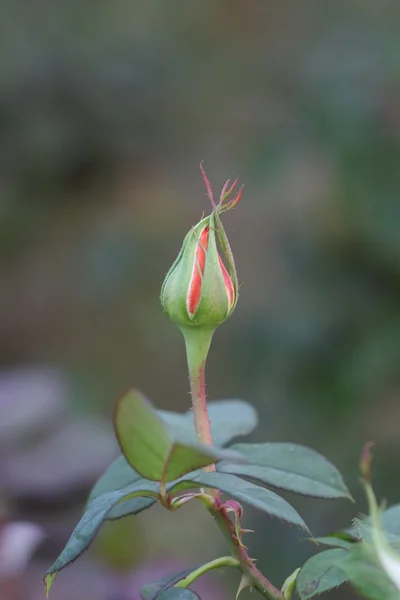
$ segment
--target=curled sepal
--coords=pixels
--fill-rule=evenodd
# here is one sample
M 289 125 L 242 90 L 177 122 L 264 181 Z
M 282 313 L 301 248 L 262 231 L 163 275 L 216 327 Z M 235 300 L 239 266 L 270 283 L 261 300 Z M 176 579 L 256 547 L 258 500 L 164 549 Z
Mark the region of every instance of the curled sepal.
M 212 189 L 201 162 L 200 167 L 207 190 L 208 196 L 211 202 L 214 211 L 217 227 L 219 242 L 228 266 L 229 275 L 232 280 L 233 286 L 236 292 L 235 296 L 233 309 L 237 303 L 239 286 L 235 264 L 233 255 L 228 238 L 225 232 L 220 216 L 223 213 L 236 207 L 242 197 L 243 187 L 240 187 L 235 197 L 228 202 L 226 202 L 228 198 L 232 193 L 238 182 L 238 177 L 228 189 L 229 182 L 231 181 L 227 180 L 222 189 L 218 205 L 215 204 Z
M 238 181 L 229 187 L 229 179 L 222 189 L 219 204 L 215 203 L 211 186 L 201 165 L 204 179 L 213 210 L 211 214 L 203 219 L 189 231 L 184 240 L 180 253 L 167 274 L 161 290 L 161 302 L 165 313 L 180 327 L 206 327 L 215 328 L 229 317 L 236 305 L 238 296 L 238 281 L 232 252 L 219 215 L 235 207 L 240 200 L 242 193 L 242 189 L 231 199 L 231 195 Z

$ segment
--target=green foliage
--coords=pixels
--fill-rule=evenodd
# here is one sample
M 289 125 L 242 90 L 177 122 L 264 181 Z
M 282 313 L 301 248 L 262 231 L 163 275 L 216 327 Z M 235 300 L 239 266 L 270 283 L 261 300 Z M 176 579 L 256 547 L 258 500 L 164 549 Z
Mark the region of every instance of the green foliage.
M 360 538 L 361 539 L 368 543 L 373 542 L 373 527 L 369 519 L 359 520 L 361 519 L 354 519 L 354 528 L 357 532 Z M 385 537 L 390 546 L 395 550 L 400 551 L 400 538 L 397 534 L 393 534 L 390 530 L 383 529 L 385 532 Z
M 170 482 L 189 472 L 216 462 L 223 459 L 228 459 L 240 462 L 243 458 L 237 452 L 209 446 L 199 442 L 192 436 L 186 435 L 182 428 L 177 434 L 167 427 L 150 403 L 143 395 L 136 391 L 131 391 L 118 402 L 115 413 L 115 429 L 122 450 L 127 460 L 136 471 L 146 478 L 157 481 Z
M 346 560 L 342 565 L 342 569 L 350 582 L 364 597 L 370 600 L 399 600 L 400 596 L 400 592 L 386 574 L 379 563 L 375 553 L 372 548 L 363 543 L 358 543 L 349 554 Z
M 155 598 L 159 600 L 200 600 L 200 596 L 191 590 L 187 590 L 176 588 L 171 588 L 163 592 Z
M 373 545 L 371 517 L 367 516 L 362 519 L 354 519 L 354 528 L 349 532 L 339 532 L 315 539 L 320 544 L 338 547 L 324 551 L 310 558 L 301 569 L 296 583 L 301 600 L 306 600 L 348 581 L 361 593 L 370 600 L 399 600 L 400 594 L 386 574 L 377 559 L 376 552 Z M 381 517 L 386 539 L 395 550 L 400 551 L 400 505 L 394 505 L 386 510 Z
M 56 574 L 80 556 L 90 545 L 104 520 L 108 519 L 112 511 L 120 510 L 111 518 L 116 518 L 136 513 L 151 505 L 148 500 L 152 503 L 160 499 L 161 489 L 160 483 L 143 479 L 137 480 L 135 473 L 134 482 L 116 491 L 108 491 L 96 496 L 89 502 L 81 519 L 71 535 L 64 549 L 55 562 L 46 573 L 45 584 L 48 592 Z M 202 481 L 197 479 L 200 473 L 196 471 L 166 485 L 166 492 L 172 492 L 183 487 L 194 487 L 203 485 Z
M 230 474 L 214 472 L 208 473 L 201 472 L 193 481 L 211 488 L 216 488 L 238 500 L 246 503 L 265 512 L 270 515 L 297 526 L 307 531 L 308 529 L 302 518 L 290 504 L 278 495 L 271 491 L 246 481 Z
M 382 528 L 385 533 L 385 537 L 392 548 L 399 552 L 400 550 L 400 505 L 398 504 L 390 507 L 381 514 L 381 522 Z M 353 532 L 357 535 L 359 539 L 363 539 L 367 542 L 371 542 L 372 538 L 372 524 L 371 517 L 367 516 L 362 519 L 353 519 L 354 527 Z
M 138 391 L 130 391 L 119 400 L 116 406 L 114 422 L 116 434 L 123 453 L 127 460 L 141 476 L 156 481 L 160 481 L 171 450 L 171 439 L 167 429 L 152 407 L 149 401 Z
M 233 438 L 246 435 L 252 432 L 257 425 L 258 421 L 257 413 L 251 404 L 239 399 L 228 399 L 208 402 L 208 411 L 211 424 L 211 432 L 214 446 L 223 446 L 230 442 Z M 189 410 L 185 414 L 168 411 L 158 411 L 159 416 L 166 422 L 175 435 L 181 433 L 188 434 L 195 438 L 197 437 L 194 424 L 193 415 L 193 410 Z
M 321 552 L 309 559 L 301 569 L 297 578 L 296 584 L 301 600 L 306 600 L 341 585 L 348 579 L 343 569 L 343 564 L 348 558 L 348 551 L 341 548 L 336 548 Z
M 349 534 L 342 532 L 336 532 L 326 536 L 315 538 L 315 542 L 322 545 L 333 547 L 337 547 L 347 549 L 351 548 L 352 544 L 358 541 L 358 540 Z
M 297 576 L 301 568 L 297 568 L 285 581 L 283 585 L 281 590 L 283 595 L 283 600 L 291 600 L 293 591 L 295 590 Z
M 115 518 L 143 510 L 160 498 L 161 490 L 160 483 L 139 478 L 121 456 L 113 464 L 94 487 L 84 514 L 59 557 L 46 573 L 46 582 L 49 588 L 56 573 L 76 559 L 90 545 L 103 521 L 108 518 Z M 219 489 L 240 501 L 245 502 L 270 515 L 309 531 L 302 518 L 290 504 L 273 492 L 241 479 L 231 474 L 219 473 L 206 473 L 202 471 L 195 471 L 167 484 L 166 491 L 171 493 L 183 488 L 209 487 Z M 118 485 L 123 482 L 125 486 L 116 491 L 108 490 L 114 485 Z M 131 482 L 127 484 L 131 476 Z
M 140 496 L 148 496 L 157 497 L 159 490 L 159 484 L 142 479 L 117 491 L 106 493 L 93 499 L 87 507 L 85 512 L 72 534 L 61 554 L 47 572 L 45 579 L 46 586 L 48 591 L 54 580 L 54 576 L 63 568 L 72 562 L 82 554 L 87 548 L 94 538 L 99 528 L 109 512 L 119 503 Z
M 193 567 L 174 574 L 169 575 L 155 582 L 144 586 L 141 591 L 141 596 L 142 600 L 153 600 L 161 598 L 160 594 L 170 589 L 174 589 L 184 593 L 186 590 L 172 587 L 185 578 L 193 572 L 198 567 Z M 176 598 L 185 598 L 185 596 L 176 596 Z M 188 600 L 192 596 L 187 596 Z M 193 598 L 197 598 L 196 594 Z M 175 596 L 170 597 L 174 598 Z
M 400 504 L 396 504 L 391 506 L 382 513 L 381 518 L 382 527 L 388 534 L 400 537 Z M 368 517 L 366 521 L 370 522 L 370 517 Z
M 313 450 L 296 444 L 278 443 L 262 443 L 258 444 L 238 444 L 233 447 L 247 458 L 249 464 L 243 465 L 221 463 L 218 467 L 219 471 L 247 476 L 258 480 L 275 487 L 309 496 L 324 498 L 330 498 L 351 497 L 347 488 L 338 470 L 325 458 Z
M 166 492 L 176 491 L 184 487 L 200 487 L 205 483 L 195 478 L 200 474 L 195 469 L 223 458 L 241 460 L 241 456 L 235 451 L 206 447 L 197 441 L 190 413 L 180 414 L 165 412 L 157 413 L 143 396 L 136 392 L 131 392 L 122 398 L 117 406 L 115 422 L 120 444 L 127 457 L 122 456 L 116 459 L 92 489 L 85 512 L 59 557 L 46 574 L 46 585 L 48 590 L 54 580 L 55 574 L 74 560 L 90 545 L 103 521 L 137 513 L 150 506 L 161 497 L 160 481 L 168 482 Z M 223 402 L 223 406 L 211 405 L 211 415 L 215 428 L 218 428 L 219 440 L 221 444 L 235 436 L 250 430 L 256 425 L 255 411 L 244 402 L 234 400 Z M 158 481 L 143 478 L 139 471 Z M 277 515 L 285 519 L 285 510 Z M 136 470 L 129 464 L 128 459 L 135 464 Z M 290 521 L 290 511 L 286 509 L 286 515 Z M 178 479 L 184 473 L 186 477 Z
M 248 403 L 241 400 L 234 399 L 210 402 L 208 406 L 214 444 L 221 447 L 235 437 L 249 433 L 257 426 L 257 415 L 255 409 Z M 110 466 L 93 487 L 88 500 L 88 504 L 95 498 L 102 494 L 115 491 L 142 479 L 140 475 L 131 467 L 124 456 L 119 456 Z M 196 434 L 193 419 L 193 410 L 183 413 L 178 413 L 170 411 L 157 411 L 158 414 L 175 436 L 191 436 L 196 441 Z M 156 500 L 152 498 L 137 497 L 116 505 L 107 515 L 107 519 L 116 519 L 131 514 L 135 514 L 152 505 Z
M 301 516 L 288 502 L 270 490 L 245 480 L 237 475 L 255 478 L 262 482 L 295 492 L 322 497 L 349 497 L 348 491 L 337 469 L 319 454 L 301 446 L 286 444 L 238 444 L 229 449 L 224 449 L 220 446 L 239 435 L 252 431 L 257 422 L 255 411 L 243 401 L 231 400 L 210 404 L 210 417 L 219 446 L 210 447 L 197 442 L 192 413 L 179 414 L 166 411 L 156 411 L 148 400 L 138 392 L 130 392 L 118 402 L 115 415 L 115 427 L 124 456 L 117 458 L 93 487 L 84 514 L 59 557 L 49 570 L 44 581 L 48 591 L 58 571 L 72 562 L 90 545 L 103 521 L 137 513 L 158 501 L 169 507 L 177 492 L 190 493 L 183 500 L 190 500 L 192 491 L 198 488 L 217 489 L 240 502 L 246 503 L 272 516 L 309 531 Z M 339 584 L 347 578 L 344 572 L 339 573 L 336 562 L 351 544 L 351 534 L 348 539 L 329 539 L 329 543 L 343 547 L 324 552 L 310 560 L 301 571 L 299 577 L 303 598 L 307 598 Z M 191 591 L 174 588 L 175 584 L 192 572 L 186 571 L 144 588 L 142 594 L 144 600 L 156 598 L 197 598 Z M 221 461 L 216 472 L 203 472 L 200 467 Z
M 129 465 L 124 456 L 120 456 L 114 461 L 97 482 L 93 488 L 89 496 L 86 507 L 96 498 L 104 494 L 113 492 L 119 490 L 143 480 L 143 478 Z M 155 503 L 156 499 L 153 497 L 136 497 L 118 504 L 111 509 L 105 518 L 110 520 L 117 519 L 130 514 L 136 514 Z
M 143 479 L 129 464 L 124 456 L 119 456 L 107 469 L 92 488 L 87 501 L 87 505 L 97 497 L 109 492 L 115 491 L 142 479 Z

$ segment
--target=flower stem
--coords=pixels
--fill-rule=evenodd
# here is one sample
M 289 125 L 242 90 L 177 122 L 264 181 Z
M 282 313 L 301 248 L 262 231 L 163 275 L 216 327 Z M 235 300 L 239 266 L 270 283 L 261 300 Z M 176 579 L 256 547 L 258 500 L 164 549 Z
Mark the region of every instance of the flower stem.
M 211 342 L 215 329 L 211 327 L 180 327 L 185 341 L 191 389 L 192 401 L 196 431 L 200 441 L 208 445 L 212 445 L 212 437 L 206 399 L 205 372 L 205 364 Z M 227 511 L 221 506 L 219 490 L 211 489 L 201 495 L 201 500 L 218 525 L 229 544 L 235 564 L 242 573 L 242 579 L 243 585 L 253 587 L 258 590 L 260 594 L 269 600 L 281 600 L 283 595 L 255 566 L 254 560 L 250 558 L 245 547 L 232 522 Z M 215 465 L 210 465 L 203 470 L 215 471 Z
M 211 430 L 206 401 L 205 371 L 205 364 L 212 338 L 215 328 L 201 327 L 203 328 L 192 328 L 182 327 L 181 330 L 184 336 L 186 348 L 191 391 L 192 402 L 196 430 L 199 440 L 208 445 L 212 445 L 212 439 Z

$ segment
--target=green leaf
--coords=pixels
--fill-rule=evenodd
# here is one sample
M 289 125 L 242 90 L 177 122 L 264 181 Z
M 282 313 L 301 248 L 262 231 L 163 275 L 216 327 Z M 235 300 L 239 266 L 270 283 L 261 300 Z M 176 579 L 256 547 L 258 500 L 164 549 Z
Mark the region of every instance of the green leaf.
M 259 444 L 237 444 L 231 447 L 245 456 L 250 464 L 240 465 L 224 462 L 217 466 L 217 470 L 227 473 L 231 473 L 256 479 L 272 486 L 308 496 L 324 498 L 338 498 L 343 497 L 352 498 L 338 470 L 325 458 L 313 450 L 300 445 L 283 443 L 261 443 Z
M 373 542 L 373 526 L 369 519 L 365 519 L 361 520 L 357 518 L 353 520 L 354 528 L 360 540 L 364 540 L 365 542 L 369 543 Z M 400 538 L 397 536 L 390 533 L 385 532 L 385 537 L 390 546 L 396 550 L 400 550 Z
M 120 502 L 126 501 L 137 496 L 154 496 L 158 494 L 160 489 L 159 484 L 143 480 L 127 486 L 120 490 L 101 495 L 95 498 L 88 506 L 84 514 L 69 539 L 64 549 L 57 559 L 47 572 L 45 578 L 45 582 L 47 593 L 54 580 L 55 576 L 59 571 L 79 557 L 87 548 L 93 540 L 106 516 L 112 509 L 116 505 Z
M 119 456 L 111 465 L 95 485 L 90 494 L 86 507 L 87 508 L 90 502 L 100 495 L 113 492 L 140 481 L 149 481 L 142 478 L 129 464 L 123 456 Z M 106 520 L 118 519 L 128 515 L 136 514 L 149 507 L 157 501 L 152 497 L 136 497 L 122 502 L 116 505 L 106 516 Z M 190 487 L 184 478 L 180 478 L 166 485 L 167 491 L 178 491 Z M 196 470 L 187 475 L 190 477 L 195 477 L 202 471 Z
M 131 391 L 118 402 L 115 414 L 115 428 L 121 448 L 129 464 L 144 477 L 151 480 L 168 482 L 178 479 L 181 475 L 224 459 L 228 459 L 240 462 L 245 459 L 237 452 L 208 446 L 199 442 L 180 431 L 178 435 L 174 434 L 162 420 L 150 403 L 143 395 L 136 391 Z
M 119 400 L 116 406 L 114 421 L 116 434 L 123 453 L 131 466 L 143 477 L 153 480 L 160 481 L 171 450 L 171 439 L 167 428 L 150 403 L 140 392 L 134 390 L 129 392 Z
M 398 504 L 390 507 L 384 511 L 381 517 L 383 527 L 387 533 L 391 534 L 400 538 L 400 504 Z
M 123 455 L 116 459 L 99 479 L 91 491 L 85 508 L 97 497 L 107 493 L 116 491 L 143 480 L 143 479 L 129 464 Z M 118 519 L 128 515 L 136 514 L 156 503 L 156 499 L 151 497 L 136 497 L 118 504 L 109 512 L 106 518 L 108 520 Z
M 152 506 L 156 502 L 155 498 L 142 497 L 132 498 L 133 499 L 126 500 L 120 504 L 117 504 L 110 512 L 107 516 L 105 520 L 115 520 L 131 515 L 135 515 Z
M 296 584 L 296 580 L 299 572 L 300 572 L 300 568 L 297 568 L 285 581 L 281 589 L 283 597 L 283 600 L 291 600 L 293 592 L 295 588 Z
M 253 406 L 241 400 L 223 400 L 215 402 L 210 402 L 208 406 L 215 445 L 222 445 L 229 442 L 231 438 L 251 432 L 257 424 L 257 416 Z M 115 491 L 142 479 L 142 478 L 127 461 L 123 455 L 116 459 L 99 479 L 90 492 L 88 503 L 96 497 L 105 493 Z M 183 413 L 176 413 L 168 411 L 157 411 L 158 414 L 175 436 L 187 436 L 192 435 L 194 440 L 197 440 L 193 417 L 193 410 Z M 135 514 L 150 506 L 156 501 L 152 498 L 135 498 L 114 507 L 108 515 L 106 519 L 116 519 L 131 514 Z
M 337 547 L 346 549 L 350 549 L 358 540 L 349 534 L 342 532 L 336 532 L 326 536 L 315 538 L 314 537 L 314 541 L 318 543 L 326 546 Z
M 157 596 L 157 600 L 201 600 L 199 595 L 191 590 L 187 590 L 178 588 L 171 588 L 167 590 L 162 592 Z
M 245 460 L 240 454 L 228 449 L 223 449 L 206 445 L 199 442 L 182 442 L 174 441 L 165 470 L 165 481 L 172 481 L 177 479 L 186 473 L 190 472 L 213 463 L 217 463 L 229 455 L 235 460 L 241 461 Z
M 382 528 L 385 533 L 386 538 L 391 547 L 397 551 L 400 551 L 400 505 L 393 505 L 381 514 L 381 518 Z M 359 539 L 363 539 L 367 542 L 372 542 L 372 531 L 373 527 L 370 516 L 367 516 L 362 519 L 354 519 L 354 528 L 350 531 L 357 535 Z
M 399 600 L 400 596 L 400 592 L 393 583 L 380 565 L 373 550 L 369 548 L 363 543 L 358 543 L 350 553 L 342 568 L 352 585 L 366 598 L 370 600 Z
M 109 492 L 118 490 L 143 479 L 129 464 L 126 460 L 124 456 L 119 456 L 106 470 L 93 487 L 88 497 L 87 504 L 97 497 Z
M 212 488 L 219 489 L 240 501 L 245 502 L 273 516 L 300 527 L 305 530 L 309 531 L 306 525 L 301 517 L 293 507 L 285 500 L 270 490 L 260 487 L 230 474 L 214 472 L 201 472 L 197 477 L 192 479 L 193 482 L 199 484 Z
M 324 551 L 310 558 L 301 569 L 297 577 L 296 584 L 297 590 L 300 596 L 301 600 L 306 600 L 334 588 L 339 586 L 347 581 L 347 576 L 343 569 L 343 566 L 348 558 L 349 552 L 344 549 L 338 548 Z
M 142 587 L 141 592 L 141 596 L 142 600 L 155 600 L 155 598 L 159 598 L 159 594 L 163 591 L 175 585 L 179 582 L 184 579 L 199 567 L 193 567 L 174 574 L 167 575 L 161 579 L 146 585 Z
M 208 409 L 211 425 L 211 429 L 213 444 L 217 446 L 222 446 L 226 444 L 236 437 L 246 435 L 252 432 L 257 425 L 258 421 L 257 413 L 251 404 L 239 399 L 212 401 L 208 402 Z M 197 438 L 194 424 L 193 411 L 190 410 L 183 414 L 166 411 L 158 411 L 159 416 L 163 419 L 176 435 L 182 432 L 193 436 L 193 438 Z
M 213 444 L 220 446 L 224 445 L 231 441 L 235 437 L 248 435 L 255 429 L 258 423 L 258 418 L 257 413 L 252 405 L 242 400 L 236 399 L 220 400 L 214 402 L 208 402 L 208 406 Z M 190 410 L 188 414 L 190 419 L 193 419 L 193 414 Z
M 93 499 L 89 502 L 81 519 L 71 535 L 64 549 L 55 562 L 48 570 L 45 577 L 45 585 L 48 592 L 58 572 L 79 557 L 90 545 L 97 533 L 103 521 L 109 518 L 112 514 L 114 519 L 138 511 L 138 505 L 133 505 L 133 501 L 141 501 L 150 500 L 154 503 L 160 494 L 160 483 L 149 481 L 142 478 L 118 490 L 105 491 L 102 495 L 93 495 Z M 178 489 L 187 482 L 182 478 L 166 484 L 166 491 L 169 492 L 174 489 Z M 202 471 L 195 471 L 185 477 L 191 476 L 195 479 Z M 193 571 L 193 569 L 185 571 L 174 583 Z M 102 482 L 97 489 L 107 490 L 106 482 Z M 118 458 L 119 469 L 123 463 Z M 120 513 L 114 512 L 120 509 Z M 146 508 L 147 504 L 140 509 Z

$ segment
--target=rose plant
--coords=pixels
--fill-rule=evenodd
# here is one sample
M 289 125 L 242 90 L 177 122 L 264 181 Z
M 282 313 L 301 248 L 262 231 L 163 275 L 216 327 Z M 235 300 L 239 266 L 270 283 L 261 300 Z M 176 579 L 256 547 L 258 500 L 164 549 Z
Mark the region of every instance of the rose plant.
M 115 431 L 122 453 L 107 470 L 92 489 L 83 515 L 62 552 L 44 577 L 47 595 L 58 572 L 78 558 L 91 543 L 103 522 L 139 513 L 158 502 L 171 512 L 192 501 L 201 502 L 225 537 L 229 553 L 207 563 L 149 584 L 142 589 L 142 600 L 194 600 L 200 597 L 189 588 L 195 580 L 212 569 L 230 568 L 239 571 L 240 579 L 237 595 L 248 586 L 269 600 L 289 600 L 297 592 L 302 600 L 306 600 L 348 581 L 367 598 L 374 600 L 395 600 L 400 598 L 400 504 L 382 512 L 378 507 L 371 487 L 369 450 L 363 451 L 361 469 L 371 513 L 369 517 L 355 519 L 350 529 L 314 539 L 299 512 L 269 487 L 318 498 L 331 499 L 352 499 L 340 473 L 327 459 L 308 447 L 287 443 L 229 444 L 234 438 L 248 434 L 257 426 L 257 416 L 252 406 L 242 400 L 206 401 L 205 364 L 214 332 L 233 312 L 238 300 L 239 285 L 231 248 L 221 220 L 223 213 L 236 207 L 242 197 L 242 188 L 237 189 L 238 180 L 225 182 L 217 204 L 210 184 L 201 164 L 201 170 L 212 209 L 186 236 L 177 258 L 167 274 L 161 290 L 161 304 L 166 315 L 179 327 L 185 341 L 193 409 L 183 414 L 157 410 L 143 394 L 136 390 L 129 391 L 116 403 L 114 421 Z M 243 507 L 246 503 L 269 515 L 299 527 L 309 534 L 311 540 L 328 549 L 321 551 L 289 575 L 279 589 L 258 569 L 243 540 L 246 530 L 242 527 Z

